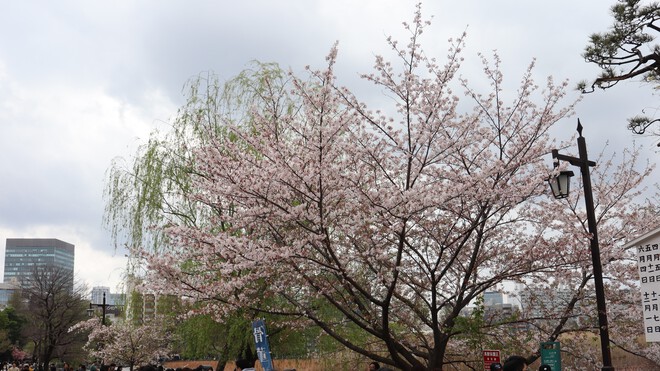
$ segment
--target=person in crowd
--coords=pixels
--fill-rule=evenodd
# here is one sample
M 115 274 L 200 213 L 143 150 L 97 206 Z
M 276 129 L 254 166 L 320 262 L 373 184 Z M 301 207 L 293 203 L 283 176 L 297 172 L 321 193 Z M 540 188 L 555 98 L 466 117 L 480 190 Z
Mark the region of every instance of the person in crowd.
M 236 366 L 235 371 L 255 371 L 254 366 L 254 361 L 252 361 L 245 359 L 239 359 L 237 360 L 236 361 Z
M 496 363 L 491 363 L 490 367 L 490 371 L 502 371 L 502 364 L 498 362 L 494 362 Z
M 509 356 L 505 361 L 503 365 L 503 371 L 527 371 L 527 362 L 525 358 L 517 355 Z
M 367 367 L 367 371 L 375 371 L 379 370 L 380 366 L 379 363 L 375 362 L 370 362 Z
M 539 371 L 552 371 L 552 369 L 549 365 L 545 364 L 542 364 L 541 366 L 540 364 Z

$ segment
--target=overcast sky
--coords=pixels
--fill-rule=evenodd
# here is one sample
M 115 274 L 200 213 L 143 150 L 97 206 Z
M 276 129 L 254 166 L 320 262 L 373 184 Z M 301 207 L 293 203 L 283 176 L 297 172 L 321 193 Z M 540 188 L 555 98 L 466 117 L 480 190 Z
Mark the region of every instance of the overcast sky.
M 210 70 L 227 80 L 248 66 L 251 61 L 274 62 L 301 74 L 305 65 L 322 68 L 327 53 L 335 41 L 339 42 L 338 76 L 341 83 L 350 87 L 360 73 L 369 72 L 376 54 L 387 53 L 386 35 L 405 37 L 400 22 L 411 20 L 416 1 L 357 0 L 135 1 L 21 1 L 4 2 L 0 14 L 0 225 L 0 245 L 4 253 L 5 238 L 57 238 L 76 245 L 76 275 L 91 286 L 102 285 L 116 287 L 125 263 L 125 251 L 112 248 L 108 232 L 102 227 L 104 174 L 116 156 L 129 158 L 154 128 L 164 129 L 184 101 L 183 86 L 190 78 Z M 550 1 L 477 0 L 471 1 L 427 1 L 423 6 L 424 17 L 434 17 L 422 40 L 429 54 L 444 58 L 448 38 L 468 33 L 463 74 L 478 82 L 480 63 L 476 53 L 498 51 L 510 86 L 514 89 L 532 58 L 537 58 L 536 79 L 542 83 L 548 74 L 572 83 L 597 75 L 596 67 L 584 63 L 581 54 L 591 33 L 606 30 L 612 21 L 608 10 L 615 0 Z M 652 110 L 657 106 L 651 87 L 632 81 L 609 91 L 587 95 L 577 107 L 590 153 L 598 154 L 608 141 L 614 150 L 637 143 L 647 146 L 643 154 L 654 163 L 658 154 L 654 138 L 636 138 L 625 129 L 625 119 L 643 109 Z M 557 139 L 568 139 L 575 131 L 576 117 L 561 122 Z

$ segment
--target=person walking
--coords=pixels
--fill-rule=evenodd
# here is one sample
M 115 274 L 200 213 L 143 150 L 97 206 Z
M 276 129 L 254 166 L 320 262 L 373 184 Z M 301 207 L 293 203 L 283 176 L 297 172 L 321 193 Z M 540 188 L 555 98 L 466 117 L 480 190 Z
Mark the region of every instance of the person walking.
M 527 361 L 524 357 L 516 355 L 508 357 L 505 361 L 503 365 L 503 371 L 527 371 Z
M 236 366 L 235 371 L 255 371 L 254 366 L 254 361 L 252 361 L 245 359 L 237 359 L 236 362 Z

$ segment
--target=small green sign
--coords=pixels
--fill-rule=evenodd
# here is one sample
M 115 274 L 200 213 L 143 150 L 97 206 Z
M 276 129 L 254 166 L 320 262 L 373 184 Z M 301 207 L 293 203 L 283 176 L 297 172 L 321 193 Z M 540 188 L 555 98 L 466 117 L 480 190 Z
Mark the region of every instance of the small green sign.
M 551 371 L 562 371 L 561 365 L 560 342 L 542 342 L 541 345 L 541 363 L 551 366 Z

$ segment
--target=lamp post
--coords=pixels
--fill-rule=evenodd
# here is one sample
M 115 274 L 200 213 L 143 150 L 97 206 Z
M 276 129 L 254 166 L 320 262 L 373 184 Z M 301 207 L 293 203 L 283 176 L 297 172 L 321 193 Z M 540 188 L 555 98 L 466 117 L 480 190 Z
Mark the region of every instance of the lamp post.
M 106 294 L 107 293 L 103 292 L 102 300 L 102 304 L 93 303 L 89 302 L 88 316 L 91 317 L 94 315 L 94 308 L 102 307 L 102 317 L 101 326 L 105 326 L 106 309 L 108 305 L 106 303 Z M 97 344 L 97 350 L 103 347 L 101 343 Z M 101 359 L 101 365 L 103 369 L 104 360 L 102 359 Z
M 580 168 L 583 182 L 585 201 L 588 223 L 588 227 L 591 238 L 590 248 L 591 252 L 597 305 L 599 330 L 603 364 L 601 370 L 606 371 L 613 371 L 611 356 L 606 305 L 603 282 L 602 267 L 597 232 L 597 228 L 589 167 L 597 164 L 593 161 L 588 160 L 585 138 L 582 135 L 583 128 L 578 118 L 578 124 L 577 129 L 579 136 L 577 140 L 579 152 L 579 157 L 575 157 L 559 154 L 557 149 L 552 151 L 554 166 L 558 166 L 559 161 L 567 161 L 572 165 Z M 557 177 L 549 179 L 553 193 L 556 198 L 564 198 L 568 196 L 569 184 L 569 180 L 573 173 L 569 171 L 565 171 L 560 173 Z
M 94 304 L 90 302 L 88 311 L 88 315 L 89 317 L 93 316 L 94 312 L 93 306 L 94 307 L 101 307 L 102 309 L 102 320 L 101 324 L 105 326 L 106 308 L 107 307 L 106 300 L 106 295 L 104 291 L 102 300 L 102 304 Z

